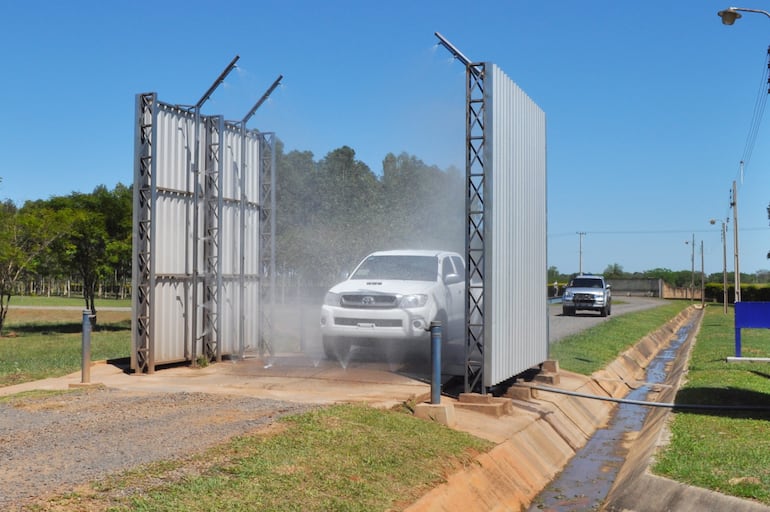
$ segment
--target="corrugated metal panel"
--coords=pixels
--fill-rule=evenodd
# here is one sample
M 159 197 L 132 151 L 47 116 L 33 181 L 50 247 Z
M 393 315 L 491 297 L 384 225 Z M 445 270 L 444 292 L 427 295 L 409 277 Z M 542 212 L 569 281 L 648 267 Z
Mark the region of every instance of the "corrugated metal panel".
M 154 283 L 149 312 L 152 336 L 149 342 L 153 364 L 160 364 L 190 360 L 192 356 L 192 338 L 195 331 L 200 338 L 203 331 L 203 315 L 198 313 L 196 330 L 192 328 L 193 311 L 203 309 L 203 278 L 207 271 L 204 256 L 204 242 L 207 211 L 203 200 L 204 172 L 207 140 L 219 144 L 221 183 L 218 199 L 223 199 L 221 215 L 214 221 L 221 237 L 221 244 L 217 252 L 221 285 L 217 304 L 220 326 L 219 346 L 222 355 L 240 354 L 246 346 L 254 347 L 257 343 L 259 315 L 259 192 L 260 140 L 258 132 L 241 130 L 237 125 L 206 122 L 208 118 L 202 116 L 198 123 L 193 112 L 155 101 L 153 130 L 156 138 L 151 153 L 155 183 L 153 210 L 148 210 L 155 234 L 150 255 L 152 272 L 148 283 Z M 193 168 L 197 159 L 201 166 L 197 179 L 201 194 L 196 205 L 194 196 L 196 176 Z M 196 207 L 198 211 L 198 240 L 194 240 L 194 218 Z M 198 273 L 197 295 L 192 291 L 194 273 Z M 133 338 L 132 350 L 136 351 L 139 345 L 138 338 Z M 201 347 L 199 342 L 195 352 L 200 353 Z M 199 304 L 192 303 L 195 294 Z M 206 134 L 207 126 L 213 133 Z
M 185 292 L 188 287 L 183 281 L 161 281 L 156 284 L 155 291 L 155 337 L 154 344 L 155 364 L 161 364 L 189 360 L 190 344 L 187 338 L 189 334 L 189 315 L 185 315 L 185 305 L 190 303 L 190 291 Z
M 189 224 L 193 221 L 190 213 L 191 197 L 159 194 L 156 204 L 157 217 L 164 220 L 157 223 L 155 250 L 156 257 L 155 266 L 155 275 L 184 274 L 190 268 L 192 261 L 192 255 L 187 253 L 192 241 L 192 230 Z
M 503 71 L 493 64 L 487 62 L 485 82 L 485 138 L 484 161 L 485 183 L 485 289 L 484 385 L 489 388 L 547 360 L 547 352 L 546 229 L 546 145 L 545 114 Z

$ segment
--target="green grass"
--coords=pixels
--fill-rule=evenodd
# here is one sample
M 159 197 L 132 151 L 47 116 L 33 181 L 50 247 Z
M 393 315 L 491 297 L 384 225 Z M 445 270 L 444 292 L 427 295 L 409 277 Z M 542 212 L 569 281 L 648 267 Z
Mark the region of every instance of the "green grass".
M 672 434 L 670 444 L 658 455 L 653 472 L 689 484 L 744 498 L 754 499 L 770 506 L 770 366 L 766 363 L 726 363 L 726 357 L 734 355 L 734 318 L 732 308 L 726 316 L 720 307 L 709 307 L 706 312 L 692 352 L 686 384 L 677 392 L 676 403 L 766 406 L 769 411 L 697 411 L 675 412 L 670 426 Z M 770 331 L 765 329 L 743 329 L 742 334 L 742 356 L 770 357 Z
M 318 512 L 325 511 L 361 511 L 403 509 L 460 467 L 471 463 L 478 454 L 491 448 L 492 443 L 400 412 L 375 409 L 364 405 L 337 405 L 281 419 L 278 427 L 264 433 L 240 437 L 186 461 L 157 463 L 100 483 L 89 491 L 57 499 L 57 506 L 76 503 L 85 510 L 140 511 L 249 511 L 253 510 Z
M 77 510 L 200 511 L 204 510 L 345 511 L 401 509 L 456 469 L 490 447 L 489 443 L 401 412 L 376 410 L 362 405 L 330 407 L 281 420 L 276 428 L 229 442 L 190 459 L 159 462 L 47 501 L 46 510 Z M 770 504 L 770 413 L 674 412 L 671 444 L 658 458 L 654 472 L 683 482 Z M 677 403 L 770 404 L 770 369 L 767 364 L 727 364 L 724 357 L 734 354 L 733 314 L 723 315 L 721 307 L 708 307 L 693 351 L 687 385 L 677 394 Z M 14 330 L 14 337 L 0 337 L 0 385 L 78 371 L 80 362 L 80 312 L 14 310 L 9 313 L 7 330 Z M 590 375 L 640 339 L 667 322 L 691 303 L 679 301 L 646 311 L 614 317 L 592 329 L 552 345 L 550 354 L 564 369 Z M 123 357 L 129 353 L 129 312 L 101 312 L 98 320 L 103 329 L 92 334 L 93 359 Z M 743 354 L 747 356 L 770 356 L 770 330 L 743 330 Z
M 14 307 L 19 307 L 32 306 L 37 307 L 41 306 L 52 307 L 81 307 L 85 308 L 85 303 L 83 297 L 56 297 L 34 296 L 11 296 L 10 305 Z M 128 299 L 95 299 L 95 305 L 97 310 L 101 307 L 131 307 L 131 301 L 129 297 Z
M 691 304 L 685 301 L 674 301 L 655 308 L 634 313 L 611 317 L 609 320 L 578 334 L 564 338 L 549 347 L 549 359 L 559 360 L 560 368 L 587 376 L 605 367 L 620 354 L 646 335 L 658 329 Z
M 7 386 L 40 379 L 65 375 L 81 369 L 82 326 L 82 314 L 77 311 L 55 310 L 11 310 L 8 314 L 3 334 L 0 338 L 0 386 Z M 91 360 L 99 360 L 126 357 L 130 356 L 130 312 L 105 312 L 98 313 L 97 328 L 91 332 Z

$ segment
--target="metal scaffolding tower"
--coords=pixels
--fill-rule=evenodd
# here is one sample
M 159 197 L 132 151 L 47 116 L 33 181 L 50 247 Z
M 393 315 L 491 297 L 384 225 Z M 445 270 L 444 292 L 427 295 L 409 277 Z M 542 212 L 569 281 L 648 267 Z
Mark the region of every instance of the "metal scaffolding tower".
M 222 267 L 221 263 L 222 231 L 221 227 L 222 221 L 223 200 L 222 187 L 223 174 L 222 170 L 224 145 L 221 140 L 224 135 L 224 120 L 222 115 L 206 119 L 209 127 L 206 131 L 205 190 L 204 188 L 205 205 L 203 250 L 204 269 L 203 286 L 204 294 L 202 306 L 203 316 L 203 353 L 207 359 L 221 362 L 221 315 Z
M 153 373 L 156 365 L 187 361 L 196 366 L 201 359 L 221 361 L 224 356 L 243 357 L 247 346 L 258 347 L 261 355 L 272 352 L 272 318 L 275 295 L 275 134 L 246 129 L 246 123 L 279 83 L 281 76 L 240 122 L 228 122 L 221 116 L 202 116 L 201 107 L 235 66 L 236 57 L 195 105 L 171 105 L 159 102 L 155 93 L 137 94 L 135 127 L 133 284 L 131 369 L 138 373 Z
M 275 212 L 276 202 L 274 185 L 275 181 L 275 136 L 271 133 L 261 133 L 260 144 L 260 215 L 260 274 L 262 278 L 260 285 L 261 295 L 260 306 L 260 323 L 258 347 L 260 358 L 267 353 L 273 356 L 273 350 L 271 342 L 273 335 L 273 312 L 275 301 L 276 274 L 275 263 Z
M 466 279 L 467 287 L 466 294 L 467 334 L 465 356 L 465 392 L 480 390 L 483 394 L 487 390 L 483 387 L 485 331 L 485 239 L 484 235 L 485 219 L 485 199 L 484 195 L 485 179 L 484 159 L 485 133 L 485 106 L 484 87 L 485 67 L 483 63 L 466 65 L 466 180 L 467 184 L 466 207 Z
M 485 114 L 486 110 L 484 90 L 485 68 L 484 63 L 473 63 L 443 36 L 436 32 L 439 44 L 445 48 L 466 67 L 466 229 L 465 237 L 466 275 L 466 288 L 465 309 L 466 313 L 465 366 L 464 386 L 466 392 L 478 391 L 487 392 L 483 385 L 484 363 L 485 308 L 484 298 L 485 292 L 485 245 L 484 241 L 485 215 L 484 189 L 485 185 L 484 159 L 485 141 Z
M 156 95 L 151 93 L 137 96 L 136 105 L 137 120 L 135 138 L 135 189 L 133 209 L 133 223 L 135 227 L 135 235 L 132 248 L 135 271 L 132 277 L 134 293 L 133 308 L 135 349 L 131 354 L 131 367 L 141 372 L 154 372 L 153 352 L 150 347 L 150 341 L 153 336 L 153 318 L 151 314 L 155 287 L 153 243 L 155 239 L 154 230 L 153 213 L 155 209 L 155 180 L 153 150 L 155 146 L 155 112 Z

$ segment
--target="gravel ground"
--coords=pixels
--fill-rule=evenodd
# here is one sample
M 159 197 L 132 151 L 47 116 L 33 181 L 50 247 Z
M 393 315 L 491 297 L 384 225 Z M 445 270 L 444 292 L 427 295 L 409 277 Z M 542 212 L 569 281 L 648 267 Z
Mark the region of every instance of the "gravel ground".
M 219 443 L 231 437 L 263 428 L 282 416 L 306 411 L 313 406 L 266 399 L 198 393 L 139 394 L 102 388 L 92 388 L 54 396 L 13 399 L 0 404 L 0 510 L 21 510 L 35 498 L 70 491 L 76 486 L 146 463 L 189 455 Z

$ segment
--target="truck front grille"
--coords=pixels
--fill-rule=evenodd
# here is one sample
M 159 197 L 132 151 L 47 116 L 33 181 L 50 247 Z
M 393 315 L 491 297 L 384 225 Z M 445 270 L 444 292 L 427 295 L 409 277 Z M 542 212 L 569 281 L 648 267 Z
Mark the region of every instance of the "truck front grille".
M 342 307 L 362 309 L 363 308 L 375 308 L 379 309 L 392 308 L 396 307 L 398 301 L 396 296 L 383 294 L 373 294 L 360 293 L 356 294 L 342 294 L 340 303 Z

